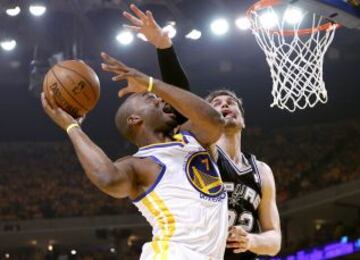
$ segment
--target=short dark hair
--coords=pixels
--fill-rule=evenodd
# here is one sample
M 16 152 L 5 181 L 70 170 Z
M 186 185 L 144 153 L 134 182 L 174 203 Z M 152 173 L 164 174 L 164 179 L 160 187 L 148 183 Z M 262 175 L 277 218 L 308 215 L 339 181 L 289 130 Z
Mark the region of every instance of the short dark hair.
M 132 143 L 134 143 L 133 134 L 130 127 L 129 126 L 127 120 L 129 116 L 133 113 L 134 113 L 134 109 L 133 105 L 131 101 L 135 96 L 135 94 L 132 94 L 126 97 L 126 98 L 119 107 L 116 113 L 115 118 L 115 123 L 117 128 L 124 137 Z
M 219 89 L 209 93 L 205 99 L 208 103 L 211 103 L 216 97 L 221 96 L 223 95 L 232 97 L 237 103 L 239 108 L 241 112 L 243 117 L 245 112 L 243 107 L 243 103 L 242 99 L 237 96 L 235 92 L 227 89 Z

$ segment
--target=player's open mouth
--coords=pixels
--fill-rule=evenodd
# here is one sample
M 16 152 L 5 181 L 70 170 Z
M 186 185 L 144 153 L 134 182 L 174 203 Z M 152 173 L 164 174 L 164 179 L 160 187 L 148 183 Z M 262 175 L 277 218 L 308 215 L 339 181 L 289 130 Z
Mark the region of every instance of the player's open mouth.
M 173 114 L 175 117 L 176 113 L 175 115 L 175 110 L 168 104 L 166 103 L 163 107 L 163 112 L 167 114 Z
M 225 110 L 221 112 L 224 118 L 234 118 L 234 113 L 233 115 L 232 111 L 228 110 Z

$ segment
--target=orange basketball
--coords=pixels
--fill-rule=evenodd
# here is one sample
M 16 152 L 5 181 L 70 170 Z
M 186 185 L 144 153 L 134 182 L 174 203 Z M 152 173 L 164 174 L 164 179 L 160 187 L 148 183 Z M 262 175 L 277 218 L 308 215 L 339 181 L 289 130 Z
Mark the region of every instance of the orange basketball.
M 43 90 L 46 96 L 48 96 L 50 90 L 53 92 L 56 103 L 63 109 L 74 117 L 77 118 L 83 116 L 94 108 L 100 96 L 100 84 L 99 79 L 95 71 L 83 62 L 75 60 L 68 60 L 59 63 L 52 67 L 45 76 L 43 83 Z

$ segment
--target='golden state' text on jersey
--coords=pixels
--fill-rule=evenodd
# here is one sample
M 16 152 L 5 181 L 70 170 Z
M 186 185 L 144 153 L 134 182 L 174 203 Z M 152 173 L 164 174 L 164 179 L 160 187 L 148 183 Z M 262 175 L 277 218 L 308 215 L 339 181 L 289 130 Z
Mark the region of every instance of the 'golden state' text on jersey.
M 227 212 L 227 195 L 217 167 L 210 157 L 208 153 L 189 132 L 182 132 L 174 137 L 179 141 L 152 145 L 140 148 L 134 156 L 144 158 L 149 157 L 161 166 L 162 170 L 154 184 L 143 194 L 133 201 L 135 205 L 151 225 L 153 229 L 153 235 L 152 242 L 144 244 L 140 260 L 151 259 L 188 260 L 195 260 L 223 259 L 228 229 Z

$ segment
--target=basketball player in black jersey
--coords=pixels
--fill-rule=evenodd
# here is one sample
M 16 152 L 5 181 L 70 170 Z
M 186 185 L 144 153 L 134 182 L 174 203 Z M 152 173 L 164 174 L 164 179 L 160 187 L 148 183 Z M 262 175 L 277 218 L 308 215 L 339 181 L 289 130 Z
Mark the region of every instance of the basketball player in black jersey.
M 229 220 L 230 228 L 225 259 L 256 259 L 258 255 L 275 255 L 279 252 L 281 245 L 281 238 L 280 223 L 276 200 L 275 184 L 273 174 L 269 166 L 263 162 L 256 160 L 254 155 L 243 153 L 241 149 L 241 135 L 245 126 L 242 102 L 235 93 L 227 90 L 218 90 L 211 93 L 207 98 L 208 102 L 225 117 L 226 122 L 225 131 L 212 150 L 228 192 Z M 132 4 L 130 7 L 136 16 L 124 11 L 124 16 L 134 25 L 125 27 L 145 35 L 149 42 L 153 44 L 157 49 L 162 78 L 166 82 L 189 90 L 189 84 L 186 76 L 177 58 L 170 38 L 157 24 L 149 10 L 145 14 Z M 179 114 L 179 120 L 186 120 Z

